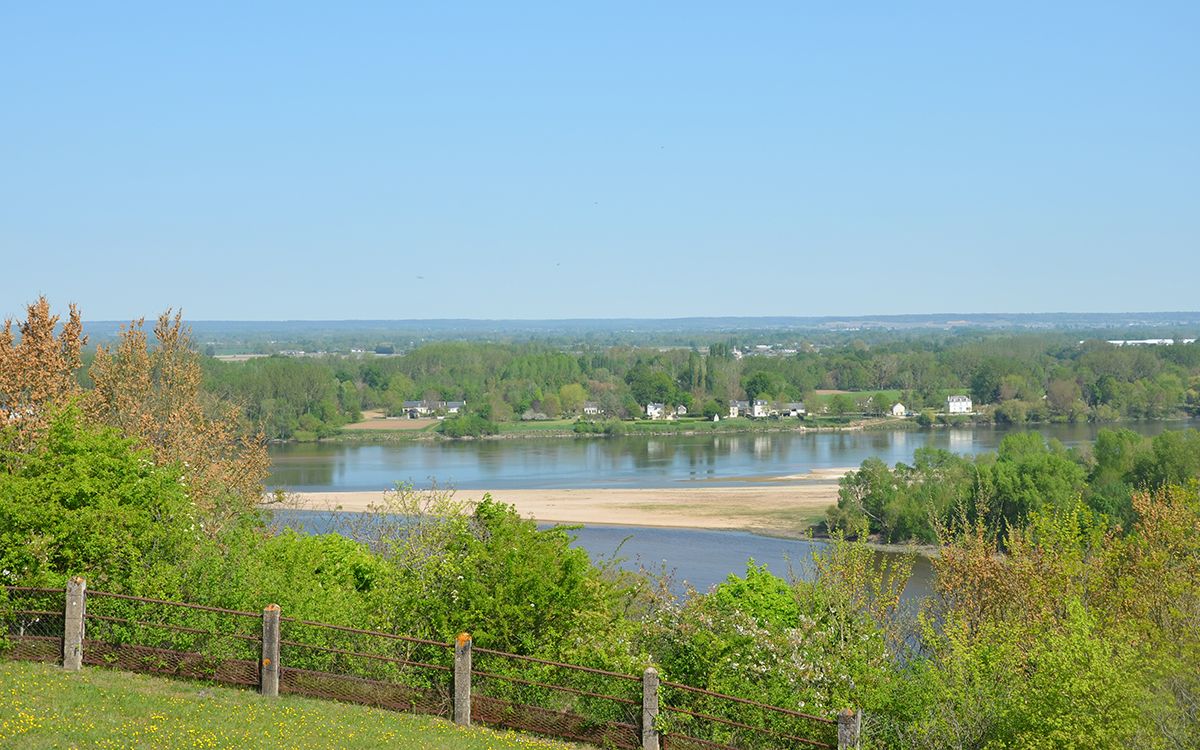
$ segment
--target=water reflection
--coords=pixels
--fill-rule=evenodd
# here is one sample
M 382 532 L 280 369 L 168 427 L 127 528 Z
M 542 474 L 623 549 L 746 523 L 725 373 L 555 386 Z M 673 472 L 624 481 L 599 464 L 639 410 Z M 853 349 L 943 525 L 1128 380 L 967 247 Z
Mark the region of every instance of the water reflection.
M 815 469 L 853 467 L 872 455 L 890 463 L 911 462 L 915 449 L 928 445 L 967 455 L 995 449 L 1009 428 L 984 427 L 973 429 L 940 429 L 906 432 L 776 433 L 765 435 L 714 435 L 635 437 L 600 439 L 525 439 L 490 441 L 393 443 L 374 445 L 308 444 L 271 446 L 272 467 L 269 484 L 300 490 L 379 490 L 405 480 L 424 486 L 434 477 L 440 484 L 473 489 L 605 487 L 661 487 L 714 482 L 746 484 L 772 477 L 807 473 Z M 1070 446 L 1093 440 L 1099 427 L 1086 425 L 1044 425 L 1037 430 Z M 1200 425 L 1200 420 L 1181 422 L 1128 423 L 1120 425 L 1147 434 Z

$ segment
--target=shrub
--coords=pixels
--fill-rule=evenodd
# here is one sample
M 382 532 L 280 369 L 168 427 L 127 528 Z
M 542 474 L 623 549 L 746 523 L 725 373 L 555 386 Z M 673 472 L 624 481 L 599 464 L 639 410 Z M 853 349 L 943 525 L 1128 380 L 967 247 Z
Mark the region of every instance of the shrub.
M 498 434 L 499 429 L 496 424 L 479 415 L 471 414 L 444 420 L 438 425 L 437 430 L 440 434 L 450 438 L 479 437 Z

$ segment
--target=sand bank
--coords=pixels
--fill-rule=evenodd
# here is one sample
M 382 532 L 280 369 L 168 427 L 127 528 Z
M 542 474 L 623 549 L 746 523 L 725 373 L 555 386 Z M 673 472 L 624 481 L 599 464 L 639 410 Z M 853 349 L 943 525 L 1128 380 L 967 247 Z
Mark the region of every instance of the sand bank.
M 747 487 L 713 486 L 648 489 L 606 488 L 570 489 L 502 489 L 489 492 L 495 499 L 513 505 L 521 515 L 545 522 L 572 524 L 599 524 L 707 529 L 736 529 L 776 535 L 801 535 L 808 526 L 822 518 L 825 510 L 837 501 L 837 481 L 849 468 L 819 470 L 810 474 L 775 478 L 783 483 Z M 297 507 L 316 510 L 361 511 L 383 503 L 385 493 L 381 491 L 359 492 L 305 492 L 292 494 Z M 485 490 L 458 490 L 456 498 L 477 501 L 484 495 Z

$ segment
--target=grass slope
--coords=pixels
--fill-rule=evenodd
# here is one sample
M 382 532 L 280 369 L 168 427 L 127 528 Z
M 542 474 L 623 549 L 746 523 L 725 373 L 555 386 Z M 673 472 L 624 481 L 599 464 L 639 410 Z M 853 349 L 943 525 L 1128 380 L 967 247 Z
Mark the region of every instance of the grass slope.
M 70 675 L 53 665 L 0 661 L 0 747 L 12 750 L 51 748 L 341 748 L 348 750 L 387 747 L 420 750 L 568 750 L 581 747 L 515 733 L 460 728 L 447 721 L 325 701 L 283 696 L 276 700 L 265 700 L 253 692 L 91 668 Z

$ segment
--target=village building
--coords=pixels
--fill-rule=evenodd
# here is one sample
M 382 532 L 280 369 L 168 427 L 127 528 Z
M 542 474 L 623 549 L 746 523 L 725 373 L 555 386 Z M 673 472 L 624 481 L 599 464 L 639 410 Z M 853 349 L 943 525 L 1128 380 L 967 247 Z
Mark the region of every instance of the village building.
M 446 414 L 458 414 L 466 405 L 465 401 L 412 400 L 403 402 L 403 411 L 410 419 L 427 418 L 434 416 Z
M 740 416 L 748 415 L 750 411 L 750 405 L 749 401 L 741 400 L 732 400 L 729 405 L 729 418 L 736 418 Z
M 582 413 L 586 416 L 596 416 L 601 415 L 602 411 L 598 403 L 593 401 L 585 401 L 582 408 Z
M 762 399 L 755 399 L 751 406 L 751 416 L 754 418 L 764 418 L 770 416 L 771 411 L 769 402 Z
M 647 403 L 645 408 L 646 416 L 651 419 L 663 419 L 665 415 L 665 403 Z
M 972 401 L 969 396 L 961 395 L 952 395 L 947 397 L 947 413 L 951 415 L 958 414 L 973 414 L 973 409 Z
M 802 418 L 807 414 L 804 402 L 789 402 L 783 404 L 780 413 L 783 416 Z
M 892 406 L 890 412 L 893 417 L 903 417 L 907 415 L 907 409 L 903 403 L 898 402 Z

